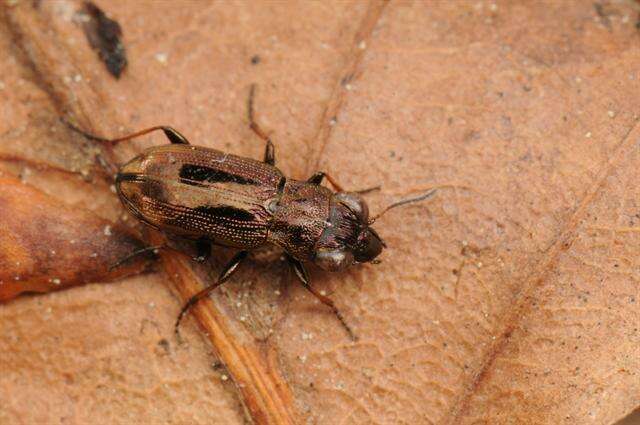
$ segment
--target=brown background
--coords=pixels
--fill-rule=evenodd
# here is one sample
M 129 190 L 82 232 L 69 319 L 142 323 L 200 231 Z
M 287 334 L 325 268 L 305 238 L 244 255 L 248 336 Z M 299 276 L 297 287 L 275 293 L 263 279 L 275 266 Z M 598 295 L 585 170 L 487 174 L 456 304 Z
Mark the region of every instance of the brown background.
M 18 193 L 12 175 L 43 192 L 51 204 L 37 223 L 65 219 L 112 223 L 117 236 L 132 224 L 93 164 L 97 147 L 67 130 L 57 119 L 63 115 L 106 137 L 158 124 L 171 124 L 195 143 L 258 158 L 264 148 L 247 127 L 245 110 L 249 84 L 257 83 L 256 117 L 275 139 L 278 164 L 290 177 L 305 178 L 318 168 L 330 172 L 348 189 L 382 185 L 382 190 L 369 196 L 373 212 L 401 196 L 441 186 L 433 200 L 389 213 L 375 226 L 389 244 L 381 265 L 365 265 L 334 276 L 311 269 L 314 285 L 329 292 L 361 339 L 351 343 L 333 317 L 291 280 L 283 264 L 255 258 L 213 298 L 240 335 L 252 335 L 272 357 L 293 396 L 291 406 L 299 423 L 614 423 L 640 405 L 640 186 L 640 72 L 639 7 L 635 2 L 433 2 L 235 3 L 98 1 L 98 5 L 121 24 L 130 65 L 118 81 L 108 74 L 82 32 L 79 1 L 10 1 L 3 3 L 0 30 L 0 150 L 5 194 Z M 184 345 L 175 340 L 171 326 L 181 304 L 161 266 L 156 271 L 107 284 L 92 284 L 39 296 L 22 297 L 0 305 L 0 423 L 244 423 L 239 393 L 192 318 L 184 322 Z M 43 224 L 38 232 L 21 232 L 7 226 L 16 211 L 0 196 L 3 278 L 34 271 L 15 264 L 16 246 L 27 243 L 46 252 L 59 249 Z M 159 135 L 115 149 L 114 160 L 123 161 L 143 147 L 165 142 Z M 26 218 L 42 204 L 35 193 L 22 195 Z M 43 261 L 52 276 L 66 271 L 47 256 Z M 221 251 L 211 265 L 215 271 L 230 253 Z M 68 260 L 79 269 L 90 265 Z

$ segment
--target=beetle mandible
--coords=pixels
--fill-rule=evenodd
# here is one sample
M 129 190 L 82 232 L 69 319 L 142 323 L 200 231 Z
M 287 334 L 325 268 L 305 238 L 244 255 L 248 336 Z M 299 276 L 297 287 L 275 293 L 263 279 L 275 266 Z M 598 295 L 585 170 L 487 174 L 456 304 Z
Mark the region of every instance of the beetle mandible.
M 329 307 L 353 339 L 355 335 L 331 299 L 312 287 L 303 262 L 311 262 L 330 272 L 340 271 L 358 263 L 373 262 L 387 245 L 371 225 L 385 212 L 398 206 L 426 199 L 434 193 L 435 188 L 421 195 L 391 204 L 375 217 L 370 219 L 368 205 L 360 195 L 367 191 L 347 192 L 329 175 L 320 171 L 303 181 L 287 178 L 275 165 L 275 152 L 273 142 L 254 120 L 253 105 L 255 88 L 252 84 L 249 95 L 248 112 L 250 127 L 266 144 L 263 162 L 192 144 L 179 132 L 169 126 L 156 126 L 116 139 L 106 139 L 89 134 L 69 125 L 89 139 L 104 142 L 121 142 L 161 130 L 172 144 L 151 147 L 121 166 L 116 176 L 116 190 L 122 202 L 132 214 L 145 224 L 179 237 L 198 241 L 201 261 L 207 257 L 211 244 L 235 248 L 240 250 L 225 266 L 215 282 L 192 296 L 183 306 L 175 324 L 176 333 L 182 319 L 192 306 L 230 278 L 251 250 L 270 244 L 280 246 L 301 284 L 322 303 Z M 321 185 L 324 178 L 330 183 L 335 192 Z M 135 253 L 125 259 L 156 247 L 151 247 Z

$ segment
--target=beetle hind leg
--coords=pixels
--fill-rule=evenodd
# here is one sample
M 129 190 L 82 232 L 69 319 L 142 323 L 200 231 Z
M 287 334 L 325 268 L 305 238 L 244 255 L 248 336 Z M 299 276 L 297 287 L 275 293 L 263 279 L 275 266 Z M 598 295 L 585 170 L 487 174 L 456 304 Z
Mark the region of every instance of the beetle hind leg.
M 113 139 L 109 139 L 91 134 L 79 128 L 64 119 L 62 121 L 72 130 L 80 134 L 90 140 L 107 143 L 117 143 L 125 141 L 151 133 L 151 132 L 161 130 L 172 144 L 189 144 L 189 142 L 181 133 L 169 126 L 155 126 L 127 135 Z

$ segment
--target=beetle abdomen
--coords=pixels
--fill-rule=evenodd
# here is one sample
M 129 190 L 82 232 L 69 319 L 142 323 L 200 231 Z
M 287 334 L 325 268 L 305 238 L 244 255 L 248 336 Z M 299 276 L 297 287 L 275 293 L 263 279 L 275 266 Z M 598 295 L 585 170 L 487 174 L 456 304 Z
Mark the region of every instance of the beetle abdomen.
M 219 244 L 243 248 L 252 248 L 265 243 L 271 216 L 266 207 L 268 201 L 278 197 L 278 185 L 284 177 L 276 167 L 247 158 L 243 158 L 210 149 L 185 145 L 171 145 L 151 148 L 122 167 L 117 178 L 118 192 L 126 205 L 136 216 L 150 225 L 168 230 L 176 235 L 195 238 L 205 237 Z

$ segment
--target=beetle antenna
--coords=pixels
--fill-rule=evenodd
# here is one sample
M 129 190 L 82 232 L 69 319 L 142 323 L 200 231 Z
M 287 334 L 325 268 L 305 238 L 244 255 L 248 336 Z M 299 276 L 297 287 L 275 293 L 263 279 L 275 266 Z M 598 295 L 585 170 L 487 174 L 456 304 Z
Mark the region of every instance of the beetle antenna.
M 406 198 L 391 204 L 385 208 L 379 213 L 368 221 L 368 225 L 374 224 L 373 223 L 388 211 L 394 208 L 404 205 L 408 204 L 422 201 L 429 198 L 434 195 L 437 190 L 434 188 L 423 194 L 412 198 Z

